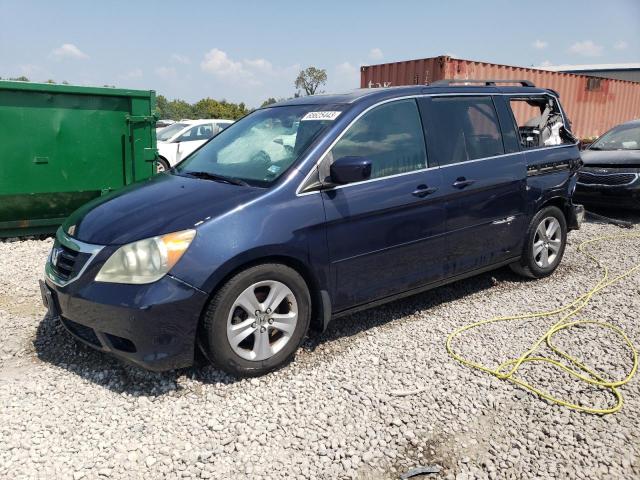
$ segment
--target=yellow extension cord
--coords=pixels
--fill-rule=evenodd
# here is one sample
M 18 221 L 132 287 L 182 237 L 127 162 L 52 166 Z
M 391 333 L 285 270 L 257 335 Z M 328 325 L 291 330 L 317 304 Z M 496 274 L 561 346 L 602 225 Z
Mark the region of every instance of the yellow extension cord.
M 490 374 L 502 380 L 509 380 L 527 389 L 550 402 L 583 412 L 602 415 L 617 412 L 622 408 L 623 398 L 618 388 L 629 382 L 637 371 L 638 365 L 638 353 L 628 336 L 617 326 L 611 323 L 589 320 L 568 321 L 584 308 L 595 294 L 606 288 L 619 282 L 640 270 L 640 263 L 636 263 L 633 267 L 610 279 L 608 267 L 585 249 L 588 245 L 609 240 L 640 238 L 639 233 L 597 237 L 579 244 L 578 250 L 592 260 L 603 272 L 603 276 L 593 288 L 566 305 L 555 310 L 493 318 L 472 323 L 456 329 L 447 338 L 446 347 L 449 354 L 456 360 L 464 365 Z M 464 332 L 487 324 L 532 318 L 543 318 L 563 313 L 568 312 L 550 328 L 525 352 L 517 358 L 508 360 L 494 368 L 466 359 L 460 354 L 456 353 L 452 347 L 453 340 Z M 620 336 L 632 353 L 633 365 L 629 373 L 624 379 L 617 381 L 608 381 L 596 373 L 579 360 L 556 347 L 552 342 L 553 335 L 562 330 L 569 329 L 579 325 L 593 325 L 611 330 Z M 616 397 L 616 405 L 610 408 L 595 408 L 576 404 L 556 397 L 517 377 L 516 373 L 521 365 L 528 362 L 540 362 L 553 365 L 573 376 L 593 386 L 608 390 Z M 574 365 L 568 366 L 556 360 L 542 356 L 532 356 L 543 342 L 554 352 Z

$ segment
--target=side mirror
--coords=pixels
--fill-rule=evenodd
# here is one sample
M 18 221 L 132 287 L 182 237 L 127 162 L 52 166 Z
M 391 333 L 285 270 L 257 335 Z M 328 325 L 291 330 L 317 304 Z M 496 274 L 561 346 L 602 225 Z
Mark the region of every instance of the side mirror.
M 355 156 L 348 156 L 337 159 L 330 167 L 330 176 L 332 181 L 337 184 L 346 184 L 366 180 L 370 178 L 372 169 L 371 161 L 367 158 Z

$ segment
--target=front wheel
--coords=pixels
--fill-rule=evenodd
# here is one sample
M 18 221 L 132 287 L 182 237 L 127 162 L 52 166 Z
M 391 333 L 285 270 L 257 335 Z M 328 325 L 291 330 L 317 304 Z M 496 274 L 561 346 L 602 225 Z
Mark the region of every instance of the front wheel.
M 282 264 L 263 264 L 245 270 L 232 277 L 217 293 L 208 306 L 204 316 L 204 333 L 209 357 L 214 365 L 235 376 L 258 376 L 278 368 L 291 359 L 306 335 L 311 315 L 311 299 L 305 280 L 294 270 Z
M 531 278 L 542 278 L 552 274 L 559 264 L 563 256 L 566 244 L 567 234 L 567 226 L 565 217 L 562 211 L 553 205 L 542 209 L 535 215 L 530 224 L 525 240 L 524 250 L 520 261 L 510 265 L 515 272 Z
M 165 159 L 161 157 L 158 157 L 156 161 L 156 173 L 161 173 L 166 171 L 170 169 L 171 168 L 169 162 Z

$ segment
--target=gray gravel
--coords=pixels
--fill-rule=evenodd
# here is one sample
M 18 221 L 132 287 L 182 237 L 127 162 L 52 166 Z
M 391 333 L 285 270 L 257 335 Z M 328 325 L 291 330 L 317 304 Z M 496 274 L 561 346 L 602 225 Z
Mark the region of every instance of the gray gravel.
M 36 285 L 52 240 L 31 240 L 0 243 L 0 477 L 7 478 L 330 478 L 388 479 L 418 465 L 441 465 L 440 478 L 631 478 L 640 476 L 640 383 L 637 378 L 622 389 L 626 404 L 619 414 L 601 417 L 574 412 L 542 401 L 514 385 L 465 368 L 448 357 L 443 344 L 448 333 L 457 326 L 488 316 L 559 306 L 595 282 L 598 273 L 575 252 L 578 243 L 593 236 L 625 232 L 613 226 L 586 224 L 580 232 L 573 232 L 563 264 L 555 275 L 542 281 L 522 281 L 506 268 L 336 321 L 326 334 L 309 339 L 290 366 L 259 379 L 237 380 L 209 367 L 159 374 L 143 372 L 78 344 L 46 316 Z M 637 345 L 640 339 L 640 290 L 639 275 L 595 298 L 581 317 L 611 321 L 624 328 Z M 460 347 L 467 355 L 489 362 L 520 351 L 550 323 L 534 320 L 467 336 Z M 610 375 L 623 373 L 630 356 L 608 342 L 608 336 L 587 331 L 557 341 L 589 362 L 599 362 Z M 535 365 L 524 372 L 528 379 L 541 381 L 545 388 L 577 399 L 603 403 L 610 399 Z M 600 254 L 619 268 L 640 260 L 640 241 L 625 241 L 598 247 Z

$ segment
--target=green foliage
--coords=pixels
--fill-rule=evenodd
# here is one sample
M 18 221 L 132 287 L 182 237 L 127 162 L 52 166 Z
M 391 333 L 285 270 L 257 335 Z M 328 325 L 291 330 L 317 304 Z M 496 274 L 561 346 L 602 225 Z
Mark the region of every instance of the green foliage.
M 167 119 L 168 103 L 167 98 L 162 95 L 157 95 L 156 98 L 156 112 L 161 119 Z
M 13 81 L 17 81 L 30 82 L 30 80 L 28 77 L 24 76 L 18 76 L 20 77 L 10 78 L 7 80 Z
M 175 99 L 168 102 L 167 107 L 167 114 L 164 118 L 172 119 L 176 120 L 185 119 L 191 119 L 193 116 L 193 110 L 192 105 L 185 101 L 177 99 Z
M 266 106 L 274 104 L 278 102 L 278 100 L 273 97 L 269 97 L 268 99 L 264 101 L 261 105 L 261 107 L 266 107 Z
M 327 81 L 327 75 L 326 70 L 311 66 L 300 72 L 294 83 L 296 88 L 303 91 L 307 95 L 312 95 L 318 92 L 318 88 L 322 85 L 325 85 Z
M 216 118 L 231 119 L 235 120 L 242 117 L 248 113 L 245 104 L 243 103 L 236 104 L 228 102 L 225 100 L 217 101 L 210 98 L 206 98 L 196 102 L 193 106 L 193 111 L 196 119 L 205 118 Z
M 224 100 L 218 101 L 207 97 L 198 101 L 193 105 L 183 100 L 177 99 L 169 101 L 162 95 L 156 96 L 156 110 L 160 118 L 177 120 L 184 119 L 200 119 L 205 118 L 238 119 L 250 112 L 244 103 L 237 104 Z

